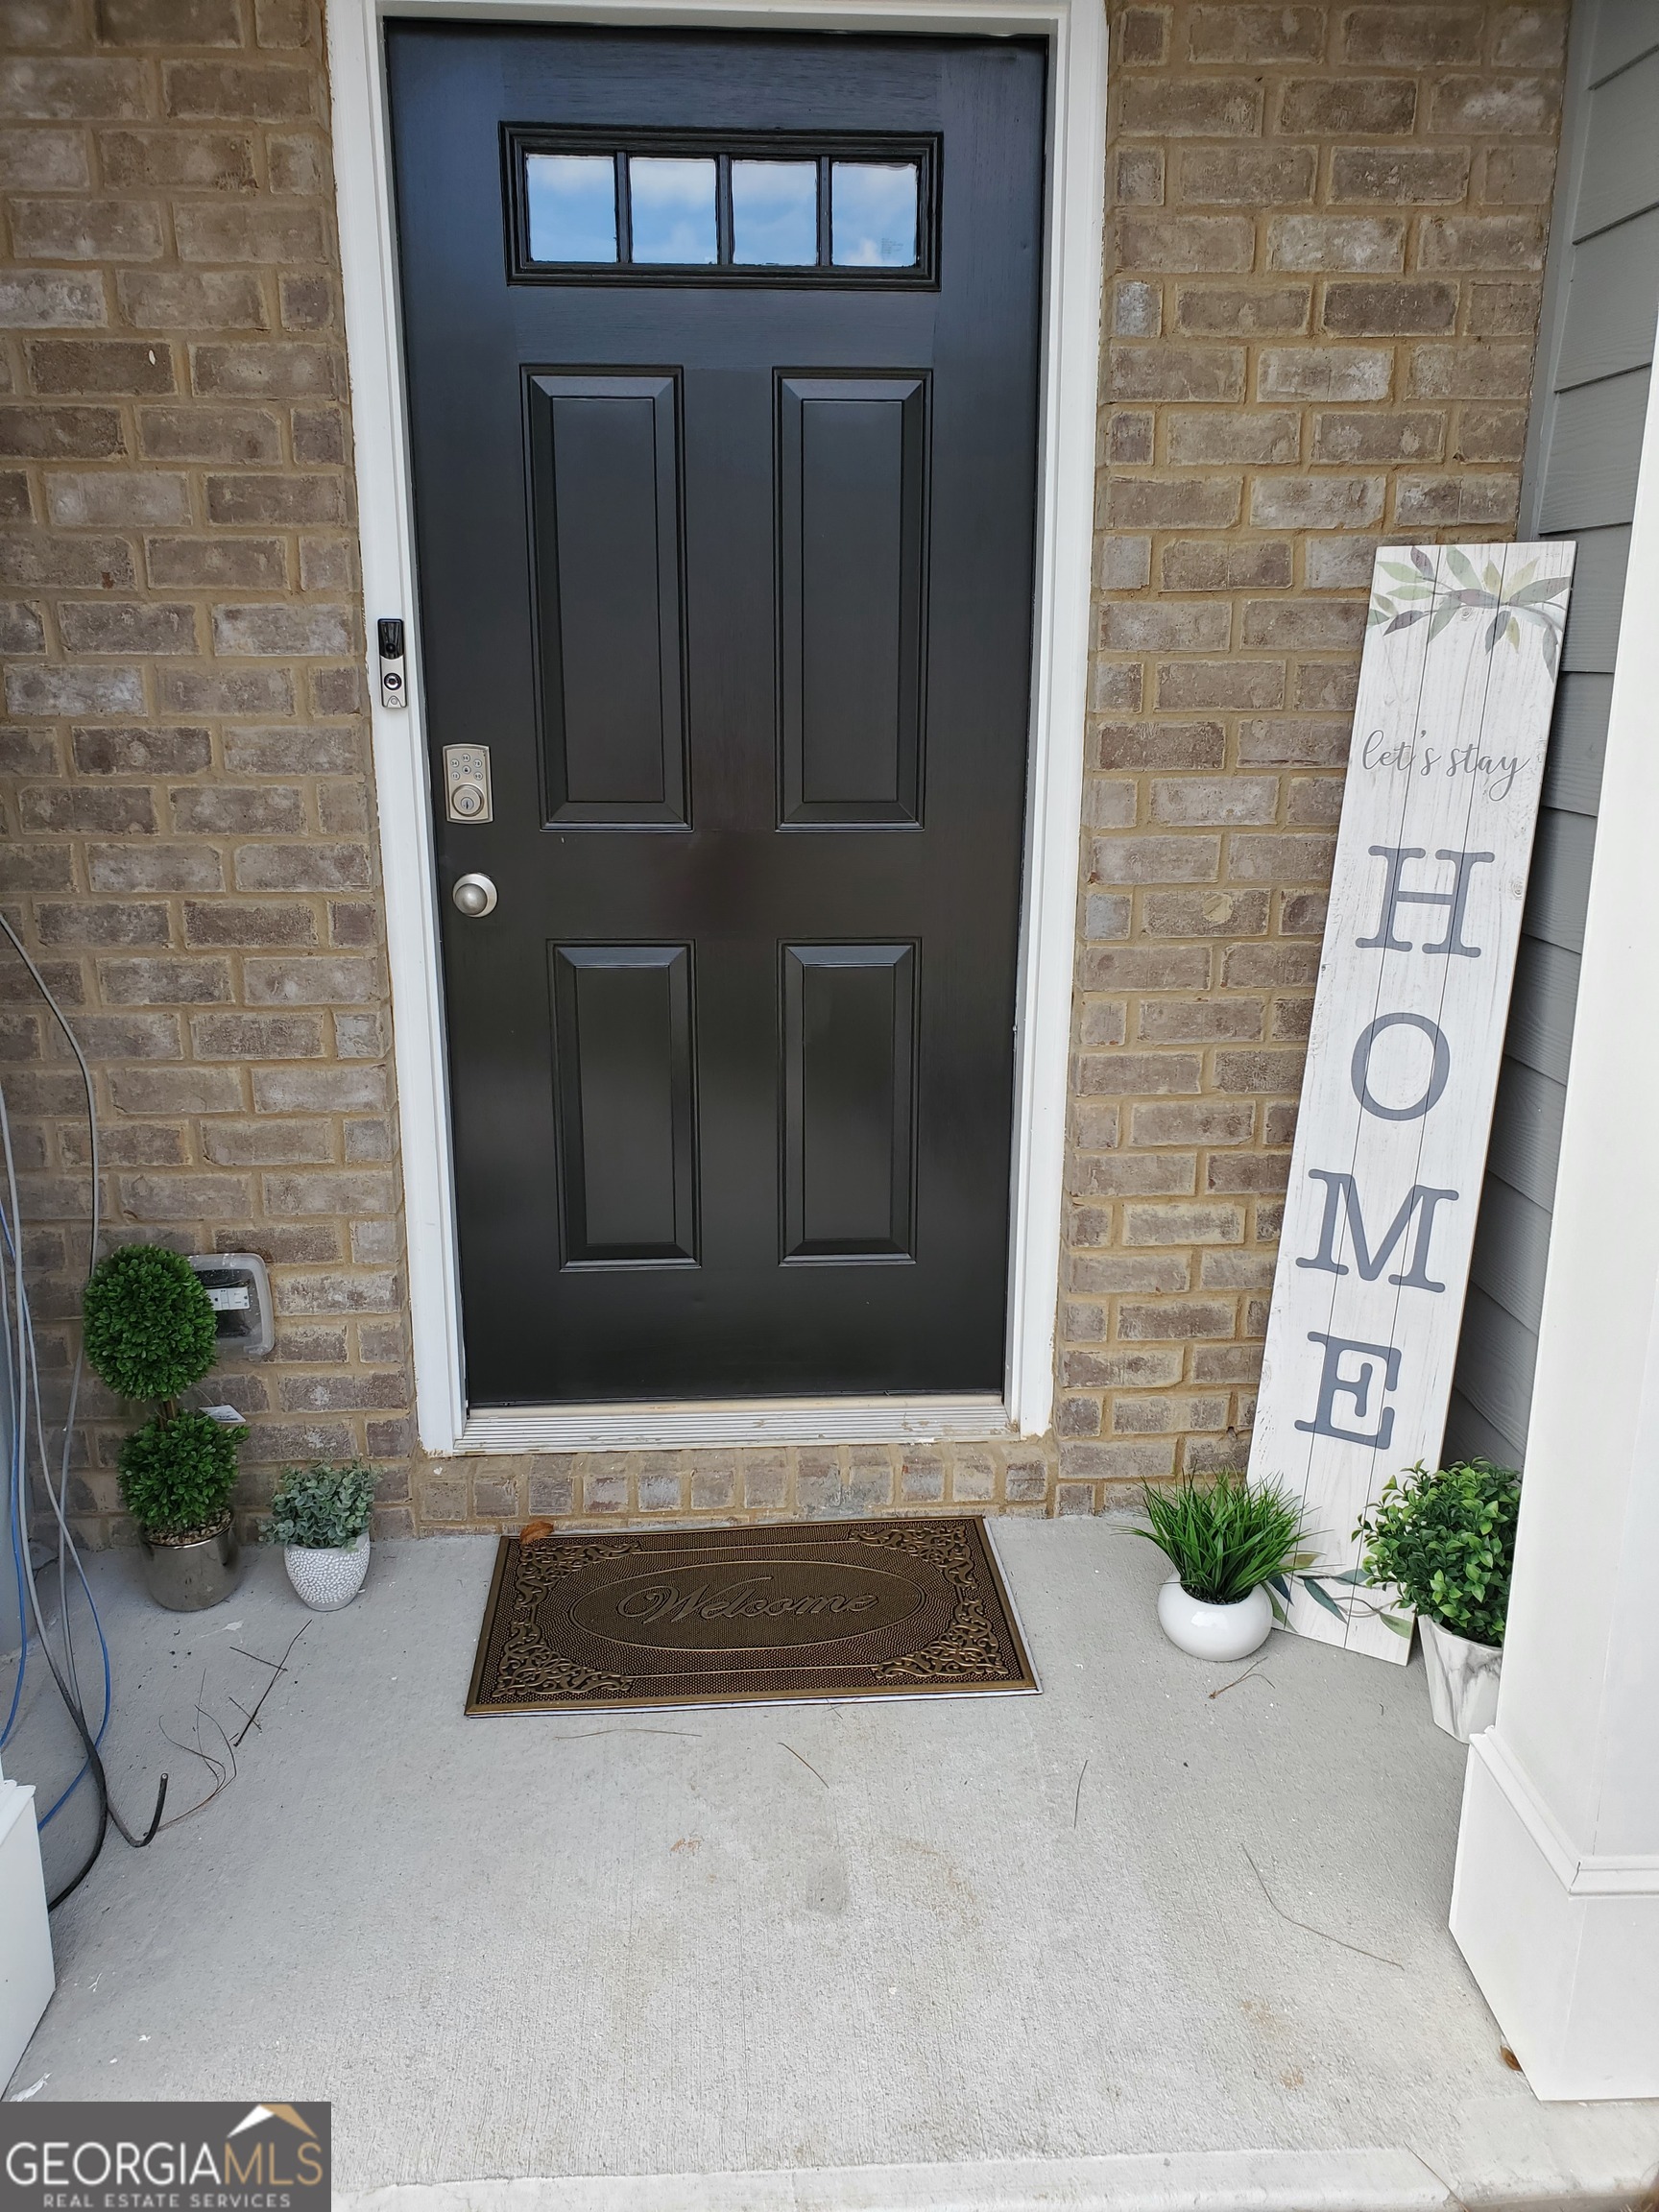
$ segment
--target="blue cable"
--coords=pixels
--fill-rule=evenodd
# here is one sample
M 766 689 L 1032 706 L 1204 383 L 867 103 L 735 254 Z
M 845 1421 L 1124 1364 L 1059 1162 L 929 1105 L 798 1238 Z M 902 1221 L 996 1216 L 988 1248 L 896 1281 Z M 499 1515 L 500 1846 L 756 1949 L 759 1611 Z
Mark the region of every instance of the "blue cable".
M 29 1644 L 25 1576 L 29 1571 L 25 1563 L 21 1532 L 23 1522 L 24 1422 L 13 1423 L 12 1465 L 8 1472 L 8 1501 L 21 1638 L 17 1677 L 5 1725 L 0 1731 L 0 1749 L 12 1734 L 18 1716 L 26 1671 Z M 98 1611 L 78 1552 L 72 1552 L 73 1561 L 99 1643 L 103 1675 L 103 1713 L 93 1741 L 95 1748 L 101 1749 L 112 1712 L 112 1675 L 110 1655 Z M 91 1771 L 90 1758 L 84 1758 L 74 1778 L 37 1821 L 37 1829 L 43 1830 L 62 1808 Z M 0 1203 L 0 1241 L 16 1265 L 18 1258 L 5 1206 Z M 66 1611 L 62 1627 L 66 1645 L 72 1630 Z

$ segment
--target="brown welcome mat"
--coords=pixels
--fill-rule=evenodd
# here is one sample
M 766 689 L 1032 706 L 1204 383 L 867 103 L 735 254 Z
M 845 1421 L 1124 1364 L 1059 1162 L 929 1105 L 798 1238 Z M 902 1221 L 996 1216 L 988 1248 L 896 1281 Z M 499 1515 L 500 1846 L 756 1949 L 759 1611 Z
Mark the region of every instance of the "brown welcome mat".
M 501 1541 L 466 1707 L 470 1714 L 615 1709 L 629 1706 L 1032 1691 L 1038 1688 L 982 1518 L 840 1523 Z

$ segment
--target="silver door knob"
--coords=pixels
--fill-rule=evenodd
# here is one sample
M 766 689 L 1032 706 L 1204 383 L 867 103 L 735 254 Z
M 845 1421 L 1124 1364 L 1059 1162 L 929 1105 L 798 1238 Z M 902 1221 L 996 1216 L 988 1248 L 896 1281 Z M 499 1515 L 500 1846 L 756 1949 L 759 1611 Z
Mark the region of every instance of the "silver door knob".
M 474 919 L 483 917 L 493 911 L 497 903 L 496 888 L 491 878 L 483 874 L 472 873 L 461 877 L 454 884 L 451 895 L 454 905 L 464 916 Z

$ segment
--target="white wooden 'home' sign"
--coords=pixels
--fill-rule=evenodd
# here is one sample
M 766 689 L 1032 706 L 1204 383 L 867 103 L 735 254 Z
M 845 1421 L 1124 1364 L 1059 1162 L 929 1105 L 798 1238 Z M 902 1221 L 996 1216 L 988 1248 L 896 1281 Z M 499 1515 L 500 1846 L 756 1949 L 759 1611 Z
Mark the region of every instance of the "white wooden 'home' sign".
M 1389 1478 L 1441 1449 L 1519 935 L 1575 548 L 1552 543 L 1383 548 L 1377 556 L 1338 841 L 1250 1457 L 1253 1476 L 1278 1479 L 1305 1503 L 1306 1554 L 1279 1586 L 1292 1628 L 1403 1664 L 1412 1623 L 1394 1591 L 1364 1585 L 1355 1527 Z

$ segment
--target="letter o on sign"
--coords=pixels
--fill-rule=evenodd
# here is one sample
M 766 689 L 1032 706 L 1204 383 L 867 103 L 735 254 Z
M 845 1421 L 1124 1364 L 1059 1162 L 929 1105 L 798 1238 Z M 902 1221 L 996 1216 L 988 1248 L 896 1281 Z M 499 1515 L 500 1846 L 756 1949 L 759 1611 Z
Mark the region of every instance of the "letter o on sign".
M 1441 1029 L 1426 1017 L 1403 1011 L 1379 1017 L 1360 1033 L 1352 1057 L 1351 1077 L 1353 1091 L 1362 1109 L 1377 1118 L 1400 1123 L 1425 1117 L 1442 1096 L 1451 1073 L 1451 1052 Z M 1385 1030 L 1402 1025 L 1418 1029 L 1431 1041 L 1432 1061 L 1427 1088 L 1414 1103 L 1398 1107 L 1382 1104 L 1371 1093 L 1368 1080 L 1371 1056 L 1377 1038 Z

